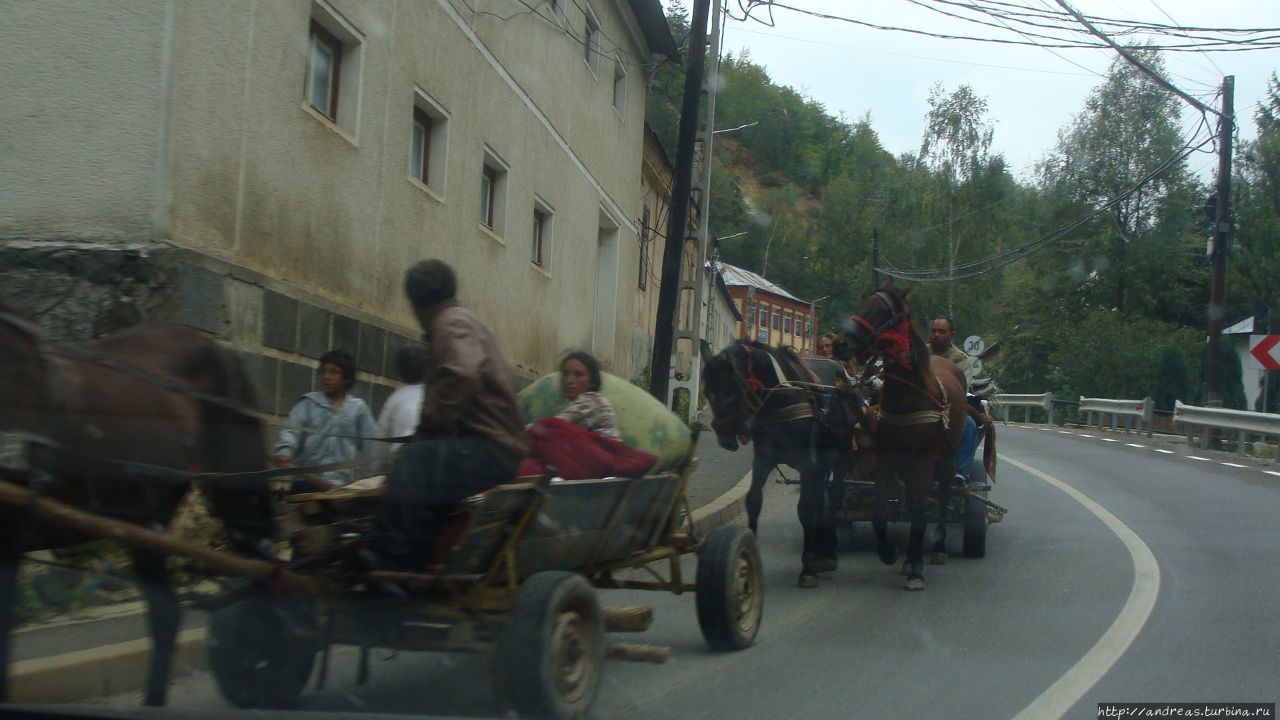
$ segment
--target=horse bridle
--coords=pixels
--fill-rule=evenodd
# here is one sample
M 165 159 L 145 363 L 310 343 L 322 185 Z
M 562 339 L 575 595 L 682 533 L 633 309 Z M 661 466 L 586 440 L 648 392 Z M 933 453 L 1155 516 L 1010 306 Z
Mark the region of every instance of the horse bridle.
M 721 418 L 713 418 L 712 427 L 717 432 L 733 423 L 736 428 L 749 423 L 763 407 L 764 401 L 760 399 L 759 394 L 764 385 L 754 375 L 752 354 L 748 348 L 744 348 L 739 342 L 734 345 L 742 351 L 746 358 L 746 377 L 744 378 L 732 356 L 726 352 L 732 372 L 732 376 L 739 393 L 738 409 L 734 414 Z
M 897 310 L 892 295 L 884 290 L 878 290 L 873 295 L 885 304 L 890 313 L 890 317 L 878 325 L 873 325 L 864 317 L 854 312 L 841 327 L 842 331 L 854 339 L 860 349 L 873 345 L 877 339 L 885 333 L 895 328 L 910 316 L 905 310 Z

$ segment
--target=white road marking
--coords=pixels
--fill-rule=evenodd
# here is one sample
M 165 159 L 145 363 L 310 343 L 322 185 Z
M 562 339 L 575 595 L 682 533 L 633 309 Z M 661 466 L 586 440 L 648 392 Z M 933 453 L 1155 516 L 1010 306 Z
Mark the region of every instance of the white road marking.
M 1264 473 L 1275 476 L 1280 476 L 1280 472 L 1272 471 L 1267 470 L 1269 471 L 1263 471 Z
M 1155 452 L 1165 454 L 1175 454 L 1174 451 L 1167 450 L 1163 449 L 1154 449 Z
M 1127 446 L 1137 448 L 1145 448 L 1145 446 L 1140 444 L 1128 443 L 1126 443 Z
M 1105 442 L 1110 442 L 1114 443 L 1115 442 L 1119 442 L 1115 439 L 1109 438 L 1103 438 L 1104 443 Z
M 1243 468 L 1247 466 L 1228 462 L 1221 462 L 1220 464 L 1224 466 L 1238 468 Z
M 1072 434 L 1070 431 L 1062 430 L 1057 431 L 1062 434 Z
M 1020 426 L 1024 429 L 1035 429 L 1034 427 L 1025 425 L 1024 426 Z
M 1094 438 L 1095 436 L 1087 434 L 1080 434 L 1080 437 L 1089 438 Z
M 1127 526 L 1106 509 L 1082 492 L 1055 478 L 1015 459 L 1002 455 L 1003 459 L 1058 489 L 1081 504 L 1101 520 L 1121 541 L 1129 552 L 1134 568 L 1134 581 L 1125 604 L 1110 626 L 1088 652 L 1072 667 L 1017 715 L 1014 720 L 1030 720 L 1034 718 L 1060 718 L 1102 678 L 1131 645 L 1147 622 L 1154 607 L 1160 589 L 1160 568 L 1149 547 Z
M 1212 462 L 1212 460 L 1208 458 L 1197 456 L 1185 456 L 1190 459 L 1201 461 Z

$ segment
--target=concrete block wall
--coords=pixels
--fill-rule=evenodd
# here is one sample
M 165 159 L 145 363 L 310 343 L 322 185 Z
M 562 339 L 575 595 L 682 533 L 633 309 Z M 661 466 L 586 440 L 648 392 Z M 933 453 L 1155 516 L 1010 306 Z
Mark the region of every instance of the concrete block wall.
M 394 359 L 398 350 L 419 340 L 420 330 L 401 326 L 219 259 L 162 243 L 110 243 L 5 241 L 0 244 L 0 299 L 32 319 L 55 340 L 79 344 L 147 320 L 177 322 L 208 333 L 239 356 L 256 391 L 259 411 L 284 418 L 299 396 L 313 389 L 318 358 L 329 349 L 343 349 L 355 356 L 359 375 L 354 393 L 369 403 L 376 413 L 399 382 Z M 517 369 L 513 379 L 518 390 L 533 380 L 533 374 Z

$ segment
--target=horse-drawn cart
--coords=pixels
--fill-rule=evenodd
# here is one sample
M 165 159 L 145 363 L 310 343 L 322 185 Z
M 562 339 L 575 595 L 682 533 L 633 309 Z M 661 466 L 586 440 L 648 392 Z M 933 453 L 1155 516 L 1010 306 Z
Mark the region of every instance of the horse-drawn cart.
M 991 488 L 980 458 L 975 458 L 969 467 L 968 484 L 962 487 L 952 487 L 948 497 L 945 516 L 947 524 L 960 525 L 962 532 L 962 555 L 968 558 L 983 558 L 986 553 L 986 537 L 989 524 L 989 509 L 1002 516 L 1008 511 L 987 499 Z M 872 519 L 876 497 L 876 481 L 846 478 L 844 482 L 843 504 L 835 512 L 840 547 L 847 550 L 853 548 L 856 523 L 863 522 L 869 524 Z M 900 484 L 889 497 L 886 519 L 892 523 L 906 523 L 911 521 Z M 929 523 L 940 522 L 938 493 L 934 493 L 929 497 L 926 516 Z
M 468 500 L 451 522 L 438 548 L 438 563 L 420 573 L 362 571 L 351 559 L 372 519 L 382 489 L 335 491 L 288 496 L 278 505 L 280 530 L 293 550 L 287 562 L 252 560 L 192 545 L 172 537 L 61 505 L 10 483 L 0 483 L 0 502 L 25 505 L 43 520 L 161 554 L 187 557 L 218 573 L 246 576 L 206 603 L 211 609 L 207 647 L 213 677 L 226 699 L 242 707 L 281 707 L 297 701 L 321 659 L 318 683 L 324 684 L 332 645 L 361 647 L 361 683 L 367 674 L 368 649 L 377 647 L 401 650 L 489 653 L 498 690 L 522 716 L 576 718 L 590 708 L 600 685 L 605 655 L 662 661 L 669 648 L 605 642 L 605 633 L 645 631 L 653 617 L 649 607 L 600 608 L 595 589 L 623 588 L 696 593 L 697 618 L 710 647 L 728 651 L 752 645 L 762 619 L 763 589 L 760 555 L 751 532 L 739 526 L 714 527 L 703 539 L 694 529 L 686 498 L 687 481 L 695 465 L 692 445 L 676 471 L 640 477 L 566 481 L 545 477 L 521 478 Z M 698 553 L 696 578 L 687 580 L 682 556 Z
M 706 641 L 714 649 L 740 649 L 752 643 L 760 624 L 763 598 L 760 557 L 752 535 L 744 527 L 717 527 L 702 541 L 691 525 L 685 494 L 687 479 L 695 463 L 690 455 L 677 472 L 636 478 L 560 481 L 544 477 L 497 487 L 473 499 L 453 520 L 439 561 L 429 572 L 350 574 L 341 559 L 346 545 L 354 543 L 368 525 L 380 491 L 343 491 L 293 496 L 284 504 L 294 554 L 290 564 L 320 580 L 325 592 L 278 603 L 258 594 L 237 600 L 212 613 L 208 652 L 215 679 L 226 697 L 240 706 L 270 706 L 291 703 L 307 684 L 316 655 L 322 655 L 321 683 L 327 670 L 329 647 L 338 644 L 406 650 L 491 653 L 497 689 L 522 716 L 577 717 L 590 708 L 599 686 L 606 649 L 605 631 L 644 631 L 652 617 L 647 608 L 600 608 L 595 588 L 625 588 L 696 593 L 697 616 Z M 612 644 L 608 653 L 642 659 L 662 658 L 666 649 Z M 686 581 L 680 557 L 698 552 L 696 580 Z M 386 582 L 405 591 L 398 599 L 376 591 Z M 634 578 L 634 569 L 648 572 L 649 579 Z

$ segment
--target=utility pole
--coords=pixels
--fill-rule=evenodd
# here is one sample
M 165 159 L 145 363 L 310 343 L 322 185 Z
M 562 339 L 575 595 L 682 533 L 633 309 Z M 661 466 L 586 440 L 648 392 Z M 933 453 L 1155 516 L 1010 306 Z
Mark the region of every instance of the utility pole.
M 879 238 L 878 229 L 873 229 L 872 248 L 872 261 L 871 276 L 872 284 L 871 293 L 877 291 L 881 284 L 878 270 L 879 262 Z
M 681 388 L 688 393 L 689 402 L 687 422 L 691 424 L 698 409 L 702 361 L 701 348 L 710 315 L 714 312 L 716 285 L 712 273 L 719 270 L 705 267 L 709 258 L 710 230 L 710 201 L 715 112 L 715 84 L 718 78 L 721 29 L 720 0 L 712 0 L 713 4 L 710 13 L 710 39 L 702 89 L 706 97 L 706 110 L 698 142 L 701 149 L 697 157 L 697 176 L 692 192 L 698 200 L 698 221 L 693 251 L 695 256 L 693 277 L 680 283 L 679 298 L 689 302 L 692 308 L 690 328 L 677 328 L 675 335 L 675 350 L 681 342 L 689 344 L 690 367 L 688 374 L 681 378 L 673 377 L 665 401 L 668 407 L 674 408 L 675 392 Z M 675 368 L 674 356 L 671 367 Z M 706 312 L 702 310 L 705 300 Z
M 688 217 L 692 180 L 692 169 L 706 45 L 706 31 L 711 0 L 694 0 L 688 43 L 688 55 L 676 155 L 676 163 L 670 213 L 664 250 L 654 343 L 651 359 L 651 394 L 666 405 L 670 383 L 671 361 L 678 304 L 681 257 L 688 234 Z
M 1212 233 L 1211 266 L 1211 285 L 1208 315 L 1207 360 L 1205 397 L 1207 406 L 1220 407 L 1223 403 L 1223 389 L 1221 385 L 1221 350 L 1220 339 L 1225 317 L 1225 276 L 1228 236 L 1230 227 L 1229 208 L 1231 173 L 1232 140 L 1234 128 L 1234 76 L 1226 76 L 1222 86 L 1222 108 L 1219 123 L 1219 164 L 1216 202 Z

